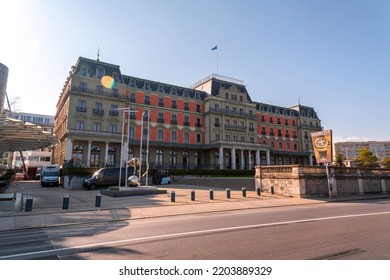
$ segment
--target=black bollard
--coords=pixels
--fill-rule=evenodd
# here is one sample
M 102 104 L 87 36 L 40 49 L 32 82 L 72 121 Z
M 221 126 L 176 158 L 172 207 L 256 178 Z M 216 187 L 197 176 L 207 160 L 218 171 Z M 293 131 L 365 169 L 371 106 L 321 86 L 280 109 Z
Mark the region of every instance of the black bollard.
M 257 194 L 259 196 L 261 196 L 261 188 L 257 187 L 259 188 L 256 188 Z
M 30 196 L 26 198 L 26 202 L 25 209 L 26 212 L 31 211 L 32 211 L 33 199 L 33 198 L 34 197 Z
M 69 195 L 64 195 L 63 200 L 62 209 L 69 209 Z
M 195 190 L 191 190 L 191 201 L 195 201 Z
M 228 188 L 227 187 L 226 192 L 227 198 L 230 199 L 231 197 L 230 193 L 230 189 Z
M 171 202 L 175 202 L 175 191 L 171 191 Z
M 209 191 L 210 196 L 210 200 L 213 200 L 214 198 L 214 191 L 215 190 L 211 189 Z
M 272 195 L 275 193 L 274 187 L 275 186 L 271 185 L 270 191 Z
M 101 194 L 97 193 L 99 194 L 96 194 L 95 203 L 95 207 L 100 208 L 101 206 Z
M 246 189 L 244 186 L 242 189 L 242 196 L 245 197 L 246 197 Z

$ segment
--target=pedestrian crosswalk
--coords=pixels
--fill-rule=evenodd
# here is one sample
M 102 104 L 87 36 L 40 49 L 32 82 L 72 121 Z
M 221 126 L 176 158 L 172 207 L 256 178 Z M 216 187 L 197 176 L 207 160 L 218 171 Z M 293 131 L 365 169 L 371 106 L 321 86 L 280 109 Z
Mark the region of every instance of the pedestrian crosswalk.
M 35 259 L 58 259 L 57 256 L 49 253 L 43 253 L 53 249 L 54 248 L 50 240 L 43 229 L 27 229 L 29 230 L 1 231 L 0 232 L 0 259 L 28 260 Z

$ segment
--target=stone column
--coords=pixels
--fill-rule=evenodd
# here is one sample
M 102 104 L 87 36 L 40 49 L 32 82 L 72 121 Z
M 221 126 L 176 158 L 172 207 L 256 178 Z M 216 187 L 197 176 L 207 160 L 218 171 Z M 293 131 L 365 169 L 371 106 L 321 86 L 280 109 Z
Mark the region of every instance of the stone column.
M 219 163 L 220 169 L 223 169 L 224 156 L 223 151 L 223 147 L 220 147 L 219 150 Z
M 241 150 L 241 169 L 243 170 L 245 166 L 243 165 L 245 164 L 244 159 L 244 152 L 245 151 Z
M 231 169 L 234 170 L 236 169 L 236 150 L 237 149 L 233 148 L 231 150 Z
M 65 158 L 64 159 L 65 161 L 70 160 L 72 159 L 73 145 L 73 140 L 69 138 L 67 138 L 66 141 L 65 156 L 64 154 Z
M 249 169 L 250 171 L 251 167 L 251 150 L 248 150 L 248 164 L 247 169 Z
M 256 150 L 256 166 L 259 166 L 261 164 L 260 161 L 260 150 Z
M 107 141 L 104 143 L 106 144 L 105 147 L 105 151 L 104 162 L 104 166 L 107 166 L 108 156 L 109 142 Z
M 309 160 L 309 165 L 312 166 L 313 166 L 313 155 L 312 151 L 310 151 Z
M 90 140 L 88 141 L 87 156 L 87 161 L 86 166 L 89 167 L 90 167 L 91 153 L 91 145 L 92 141 Z
M 271 165 L 270 152 L 270 150 L 267 150 L 266 155 L 267 164 L 268 166 Z

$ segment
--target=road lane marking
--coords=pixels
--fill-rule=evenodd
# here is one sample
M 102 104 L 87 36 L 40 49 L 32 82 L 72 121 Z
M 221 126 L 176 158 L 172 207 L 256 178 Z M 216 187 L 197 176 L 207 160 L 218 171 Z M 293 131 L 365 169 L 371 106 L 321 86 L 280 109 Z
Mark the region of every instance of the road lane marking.
M 194 235 L 215 233 L 222 232 L 251 229 L 265 227 L 310 222 L 349 218 L 362 217 L 381 215 L 386 215 L 390 214 L 390 210 L 385 212 L 368 213 L 360 214 L 346 215 L 325 217 L 321 218 L 316 218 L 296 220 L 281 222 L 268 223 L 251 225 L 231 227 L 212 229 L 195 231 L 176 233 L 167 234 L 145 237 L 127 239 L 112 241 L 103 242 L 91 244 L 75 246 L 67 248 L 62 248 L 17 254 L 4 256 L 0 256 L 0 259 L 16 259 L 24 257 L 30 257 L 39 255 L 43 255 L 54 254 L 67 251 L 78 250 L 92 248 L 97 248 L 102 246 L 113 245 L 117 245 L 129 243 L 139 242 L 163 239 L 178 237 L 182 237 Z

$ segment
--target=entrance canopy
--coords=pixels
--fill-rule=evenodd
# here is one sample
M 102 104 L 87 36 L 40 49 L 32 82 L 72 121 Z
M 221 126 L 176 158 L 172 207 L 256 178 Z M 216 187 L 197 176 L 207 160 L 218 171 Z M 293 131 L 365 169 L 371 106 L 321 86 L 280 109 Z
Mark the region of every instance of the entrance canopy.
M 57 142 L 55 136 L 51 133 L 43 130 L 43 128 L 35 124 L 30 123 L 20 120 L 7 117 L 0 117 L 0 154 L 8 151 L 10 152 L 31 150 L 43 148 L 53 145 Z

